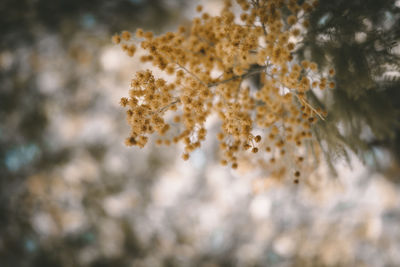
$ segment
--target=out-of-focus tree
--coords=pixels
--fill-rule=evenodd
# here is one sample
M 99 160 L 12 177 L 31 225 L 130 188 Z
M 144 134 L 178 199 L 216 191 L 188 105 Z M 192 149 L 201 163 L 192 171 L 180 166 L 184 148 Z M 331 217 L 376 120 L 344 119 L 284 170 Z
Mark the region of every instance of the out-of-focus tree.
M 58 172 L 72 164 L 72 168 L 80 168 L 76 163 L 79 155 L 83 155 L 82 162 L 89 162 L 93 166 L 101 166 L 110 143 L 90 132 L 98 132 L 99 125 L 93 124 L 87 137 L 71 141 L 65 129 L 75 132 L 84 131 L 78 121 L 85 121 L 87 117 L 95 118 L 104 114 L 99 105 L 105 95 L 95 88 L 100 87 L 96 80 L 102 67 L 102 63 L 99 55 L 110 42 L 108 37 L 116 31 L 136 24 L 154 29 L 166 23 L 172 18 L 180 16 L 162 1 L 45 1 L 7 1 L 0 2 L 0 84 L 0 187 L 0 266 L 54 266 L 77 265 L 76 259 L 66 256 L 91 241 L 91 230 L 95 231 L 95 218 L 88 223 L 88 234 L 83 233 L 75 236 L 61 235 L 54 239 L 54 244 L 41 243 L 41 235 L 32 222 L 34 217 L 41 211 L 47 211 L 53 220 L 62 209 L 56 198 L 48 197 L 46 201 L 33 193 L 47 194 L 42 189 L 47 188 L 50 197 L 54 183 L 64 184 Z M 118 177 L 105 168 L 97 168 L 95 177 L 108 178 L 115 181 L 103 186 L 91 187 L 90 182 L 81 189 L 86 195 L 85 209 L 95 212 L 103 209 L 93 199 L 102 199 L 121 188 L 129 176 Z M 155 173 L 161 162 L 154 154 L 144 159 L 152 160 Z M 148 172 L 144 177 L 142 185 L 150 184 L 154 172 Z M 114 103 L 105 104 L 104 108 L 110 109 Z M 178 0 L 169 4 L 182 5 Z M 62 223 L 63 219 L 60 215 L 58 223 Z
M 346 155 L 345 148 L 349 148 L 359 155 L 365 162 L 378 167 L 380 162 L 375 160 L 377 149 L 382 148 L 388 149 L 399 160 L 399 121 L 400 51 L 399 41 L 400 37 L 399 25 L 400 21 L 400 9 L 398 1 L 320 1 L 319 7 L 310 15 L 310 28 L 303 40 L 303 47 L 296 52 L 302 57 L 314 59 L 320 66 L 333 65 L 336 71 L 336 88 L 321 98 L 310 93 L 315 102 L 327 108 L 329 114 L 326 123 L 319 128 L 317 133 L 322 142 L 326 142 L 327 162 L 332 162 L 337 155 Z

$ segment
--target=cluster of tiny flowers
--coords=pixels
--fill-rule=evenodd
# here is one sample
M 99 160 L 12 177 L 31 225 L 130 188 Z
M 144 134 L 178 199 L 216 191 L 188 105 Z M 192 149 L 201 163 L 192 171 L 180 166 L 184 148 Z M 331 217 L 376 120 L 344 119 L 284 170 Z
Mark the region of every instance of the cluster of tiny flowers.
M 132 39 L 141 40 L 140 45 L 146 53 L 139 59 L 143 62 L 147 62 L 171 76 L 171 82 L 155 78 L 150 70 L 137 72 L 131 83 L 129 97 L 121 99 L 121 105 L 127 108 L 127 119 L 131 127 L 131 134 L 126 140 L 126 145 L 143 147 L 147 143 L 149 134 L 158 133 L 157 144 L 169 145 L 173 143 L 183 142 L 185 146 L 182 158 L 188 160 L 191 152 L 200 147 L 206 136 L 205 122 L 211 114 L 218 114 L 221 121 L 221 128 L 217 136 L 222 165 L 230 165 L 234 169 L 249 158 L 253 158 L 257 164 L 281 174 L 285 173 L 288 165 L 293 166 L 290 171 L 295 183 L 299 182 L 304 159 L 315 141 L 311 130 L 316 121 L 324 119 L 325 111 L 314 107 L 307 102 L 306 93 L 310 90 L 317 89 L 335 88 L 332 78 L 335 72 L 332 68 L 325 76 L 319 69 L 316 63 L 307 61 L 297 62 L 293 55 L 301 35 L 308 28 L 307 16 L 318 3 L 305 1 L 300 6 L 296 0 L 236 0 L 241 9 L 241 14 L 235 15 L 231 1 L 226 1 L 220 15 L 213 17 L 203 11 L 202 5 L 197 7 L 200 16 L 193 19 L 190 27 L 181 27 L 175 32 L 169 32 L 156 38 L 152 33 L 138 29 L 134 37 L 128 32 L 113 36 L 113 41 L 132 57 L 137 47 L 129 43 Z M 172 113 L 171 121 L 166 121 L 166 113 Z M 259 82 L 255 85 L 252 79 Z

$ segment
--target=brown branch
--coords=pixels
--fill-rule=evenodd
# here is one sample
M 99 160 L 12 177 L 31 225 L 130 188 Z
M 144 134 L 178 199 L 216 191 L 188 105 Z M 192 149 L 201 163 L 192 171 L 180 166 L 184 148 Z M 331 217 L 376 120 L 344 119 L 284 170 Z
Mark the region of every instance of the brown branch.
M 156 111 L 151 112 L 150 115 L 153 115 L 157 113 L 161 113 L 163 112 L 170 107 L 180 102 L 180 99 L 179 98 L 175 100 L 165 106 L 161 108 Z
M 316 109 L 312 107 L 312 105 L 307 102 L 304 98 L 299 96 L 296 93 L 295 95 L 299 100 L 302 103 L 309 107 L 313 112 L 319 116 L 321 120 L 325 120 L 325 119 Z
M 261 23 L 264 35 L 267 36 L 267 32 L 266 29 L 265 24 L 262 20 L 261 22 L 261 16 L 260 19 L 260 23 Z M 258 8 L 260 7 L 259 2 L 259 0 L 254 1 L 252 0 L 253 5 L 257 8 Z
M 244 79 L 253 75 L 256 74 L 263 72 L 267 67 L 268 66 L 263 66 L 253 71 L 248 72 L 242 75 L 236 75 L 230 78 L 225 80 L 212 83 L 207 84 L 208 87 L 211 87 L 226 83 L 235 80 L 240 79 Z
M 193 73 L 185 67 L 182 65 L 176 62 L 177 65 L 184 70 L 198 81 L 202 84 L 206 86 L 207 86 L 207 84 L 201 80 L 198 76 Z

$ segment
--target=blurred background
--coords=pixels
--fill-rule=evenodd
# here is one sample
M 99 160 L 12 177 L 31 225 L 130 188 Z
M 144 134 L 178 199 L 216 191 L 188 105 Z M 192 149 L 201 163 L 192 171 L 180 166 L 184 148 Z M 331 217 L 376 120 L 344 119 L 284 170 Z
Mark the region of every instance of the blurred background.
M 111 43 L 111 36 L 124 30 L 134 31 L 139 27 L 159 34 L 174 29 L 194 16 L 194 8 L 200 1 L 170 0 L 87 0 L 1 0 L 0 7 L 0 267 L 39 266 L 208 266 L 400 266 L 400 140 L 399 136 L 400 80 L 399 69 L 400 1 L 387 0 L 349 1 L 322 1 L 310 18 L 311 28 L 297 53 L 299 58 L 310 57 L 321 65 L 334 64 L 337 71 L 337 89 L 314 101 L 323 101 L 330 114 L 325 128 L 318 133 L 329 153 L 325 153 L 325 161 L 307 183 L 298 185 L 279 184 L 262 172 L 248 173 L 234 172 L 218 164 L 212 138 L 185 163 L 180 157 L 182 147 L 159 148 L 150 144 L 144 149 L 125 147 L 123 143 L 129 132 L 124 110 L 119 107 L 119 99 L 127 94 L 131 79 L 136 71 L 146 67 L 128 56 Z M 222 3 L 210 0 L 200 2 L 214 15 Z

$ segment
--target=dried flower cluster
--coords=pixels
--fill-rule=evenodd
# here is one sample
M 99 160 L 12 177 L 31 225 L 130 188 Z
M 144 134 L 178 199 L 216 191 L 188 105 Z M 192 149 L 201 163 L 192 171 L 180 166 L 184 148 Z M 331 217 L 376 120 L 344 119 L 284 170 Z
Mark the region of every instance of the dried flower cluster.
M 132 57 L 137 47 L 127 44 L 133 38 L 141 39 L 141 47 L 147 53 L 139 59 L 143 62 L 149 62 L 172 77 L 172 82 L 157 78 L 148 70 L 138 72 L 132 80 L 128 98 L 121 98 L 121 105 L 127 108 L 127 119 L 132 128 L 130 136 L 126 140 L 126 145 L 143 147 L 148 142 L 148 136 L 156 132 L 161 137 L 155 142 L 166 145 L 182 142 L 186 145 L 182 158 L 187 161 L 191 152 L 200 147 L 206 136 L 205 122 L 211 114 L 217 114 L 222 122 L 220 131 L 217 135 L 221 153 L 221 163 L 236 169 L 242 159 L 249 158 L 248 153 L 260 165 L 281 174 L 285 173 L 288 165 L 293 166 L 291 175 L 295 183 L 299 181 L 301 166 L 308 151 L 313 150 L 313 135 L 311 129 L 314 123 L 324 118 L 324 111 L 315 108 L 307 102 L 306 94 L 308 90 L 332 88 L 336 85 L 330 79 L 334 74 L 333 69 L 325 76 L 320 73 L 316 63 L 307 61 L 297 62 L 293 54 L 299 39 L 308 26 L 307 16 L 318 3 L 305 1 L 300 6 L 296 0 L 236 0 L 241 9 L 241 14 L 235 15 L 231 1 L 225 1 L 224 7 L 219 16 L 213 17 L 203 11 L 202 5 L 197 7 L 200 17 L 194 18 L 189 28 L 181 26 L 176 32 L 169 32 L 156 38 L 152 33 L 138 29 L 134 38 L 128 31 L 113 37 L 113 41 L 118 44 Z M 166 112 L 174 112 L 171 121 L 166 121 Z

